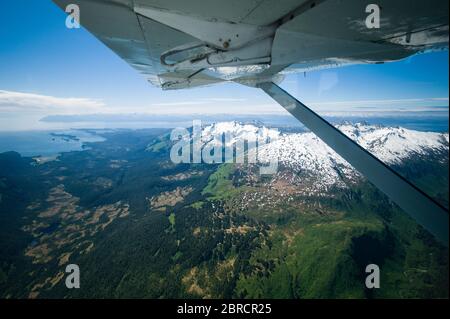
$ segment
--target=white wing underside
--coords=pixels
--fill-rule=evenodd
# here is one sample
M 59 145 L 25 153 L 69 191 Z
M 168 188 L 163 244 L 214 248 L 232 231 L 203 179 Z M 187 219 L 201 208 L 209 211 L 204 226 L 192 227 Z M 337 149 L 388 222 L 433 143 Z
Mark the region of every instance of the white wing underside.
M 367 1 L 355 0 L 279 0 L 82 0 L 54 0 L 63 10 L 70 4 L 78 4 L 80 8 L 80 22 L 87 29 L 132 66 L 145 76 L 149 82 L 165 89 L 179 89 L 231 81 L 252 86 L 269 81 L 280 82 L 284 73 L 309 71 L 358 63 L 377 63 L 398 60 L 419 52 L 448 47 L 448 0 L 417 1 L 413 0 L 377 0 L 381 11 L 380 29 L 367 29 L 365 22 Z

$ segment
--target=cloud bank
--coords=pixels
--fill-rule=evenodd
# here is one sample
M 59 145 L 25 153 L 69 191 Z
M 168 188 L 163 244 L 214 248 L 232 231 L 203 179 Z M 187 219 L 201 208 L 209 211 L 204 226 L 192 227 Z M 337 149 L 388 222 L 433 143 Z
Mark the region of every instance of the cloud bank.
M 86 113 L 99 112 L 105 105 L 103 101 L 94 99 L 84 98 L 65 98 L 29 93 L 19 92 L 0 90 L 0 113 L 31 113 L 43 113 L 47 114 L 52 113 L 64 114 L 77 113 Z

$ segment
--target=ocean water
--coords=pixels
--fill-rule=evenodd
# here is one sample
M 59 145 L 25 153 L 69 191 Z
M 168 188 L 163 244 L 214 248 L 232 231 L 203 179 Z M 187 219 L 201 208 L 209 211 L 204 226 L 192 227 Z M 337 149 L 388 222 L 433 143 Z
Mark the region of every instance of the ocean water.
M 379 125 L 396 127 L 398 126 L 413 130 L 428 132 L 438 132 L 440 133 L 449 132 L 449 118 L 446 116 L 437 116 L 421 117 L 417 116 L 399 117 L 394 117 L 390 116 L 388 117 L 379 116 L 375 117 L 353 117 L 349 118 L 341 117 L 331 117 L 327 118 L 330 122 L 334 123 L 338 123 L 346 121 L 353 122 L 351 123 L 364 122 L 374 125 L 379 124 Z
M 449 120 L 448 116 L 396 116 L 350 116 L 352 117 L 344 116 L 334 116 L 322 115 L 325 119 L 334 125 L 342 124 L 346 122 L 355 123 L 366 123 L 372 125 L 379 125 L 393 127 L 402 127 L 408 129 L 427 132 L 438 132 L 440 133 L 449 132 Z M 271 125 L 279 127 L 291 127 L 304 129 L 304 126 L 292 116 L 277 117 L 276 116 L 267 119 L 259 118 L 257 120 L 262 123 L 269 126 Z
M 101 142 L 106 140 L 102 137 L 83 130 L 67 130 L 63 131 L 58 131 L 54 132 L 50 131 L 31 131 L 9 132 L 0 132 L 0 153 L 11 151 L 19 152 L 23 156 L 29 157 L 42 156 L 42 157 L 53 156 L 63 152 L 80 151 L 87 147 L 86 143 L 95 142 Z

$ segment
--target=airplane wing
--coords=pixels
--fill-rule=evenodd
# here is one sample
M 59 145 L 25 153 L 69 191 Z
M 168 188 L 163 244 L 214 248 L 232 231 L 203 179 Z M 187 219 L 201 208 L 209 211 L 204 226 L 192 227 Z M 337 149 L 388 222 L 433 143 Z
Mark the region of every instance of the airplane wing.
M 380 11 L 380 28 L 368 28 L 365 22 L 369 14 L 366 10 L 368 2 L 359 0 L 226 0 L 54 0 L 63 10 L 70 4 L 77 4 L 80 9 L 80 23 L 145 77 L 150 82 L 165 89 L 179 89 L 231 81 L 253 86 L 271 79 L 276 82 L 282 81 L 283 73 L 311 71 L 317 69 L 357 63 L 376 63 L 397 60 L 425 50 L 436 49 L 448 46 L 448 0 L 421 1 L 411 0 L 377 0 Z
M 414 54 L 448 47 L 448 20 L 449 0 L 377 0 L 376 5 L 360 0 L 116 0 L 52 0 L 64 9 L 70 4 L 77 4 L 80 9 L 80 23 L 133 67 L 143 74 L 148 81 L 164 89 L 183 89 L 229 81 L 260 88 L 281 105 L 351 164 L 420 224 L 431 232 L 439 240 L 448 246 L 449 214 L 446 209 L 342 133 L 317 114 L 276 85 L 282 81 L 285 73 L 307 71 L 358 63 L 381 63 L 398 60 Z

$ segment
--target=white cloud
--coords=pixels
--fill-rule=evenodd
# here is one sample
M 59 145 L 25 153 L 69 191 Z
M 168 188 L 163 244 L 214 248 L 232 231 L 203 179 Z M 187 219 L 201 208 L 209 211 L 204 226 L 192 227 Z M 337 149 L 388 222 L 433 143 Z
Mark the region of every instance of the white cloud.
M 70 113 L 90 113 L 99 111 L 105 105 L 103 101 L 89 98 L 75 98 L 71 97 L 67 98 L 58 97 L 29 93 L 19 92 L 0 90 L 0 113 L 16 113 L 31 112 L 48 114 L 54 112 L 67 114 Z

